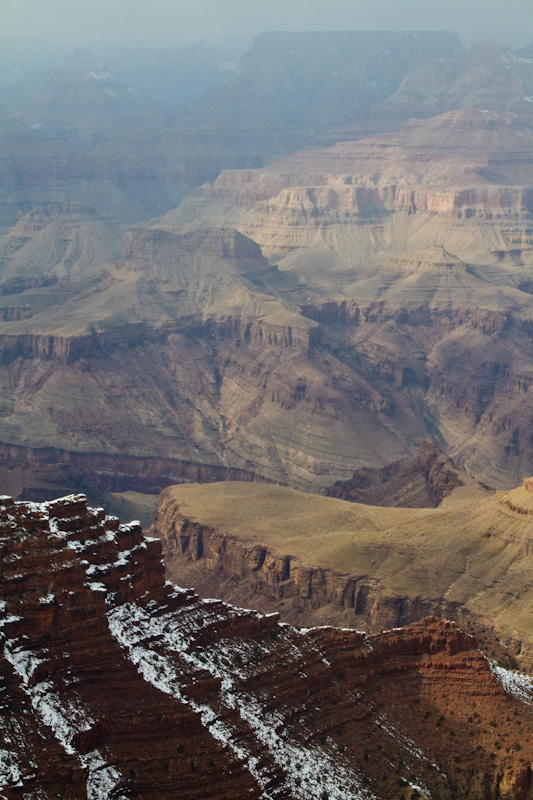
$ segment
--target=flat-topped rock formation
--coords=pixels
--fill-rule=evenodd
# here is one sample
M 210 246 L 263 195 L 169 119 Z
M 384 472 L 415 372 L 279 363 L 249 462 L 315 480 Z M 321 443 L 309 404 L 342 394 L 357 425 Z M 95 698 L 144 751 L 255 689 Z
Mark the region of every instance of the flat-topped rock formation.
M 533 741 L 529 733 L 533 711 L 532 679 L 487 660 L 474 639 L 450 622 L 431 617 L 409 627 L 369 637 L 352 630 L 321 628 L 300 631 L 279 623 L 277 614 L 268 616 L 231 607 L 218 600 L 203 601 L 193 592 L 165 583 L 159 541 L 145 538 L 137 522 L 126 526 L 100 509 L 89 509 L 84 496 L 75 495 L 44 504 L 16 503 L 4 496 L 0 500 L 0 546 L 2 577 L 0 585 L 0 792 L 9 800 L 25 795 L 66 798 L 209 798 L 312 800 L 353 798 L 395 800 L 400 789 L 405 797 L 526 800 L 530 796 Z
M 531 556 L 533 494 L 524 487 L 487 497 L 471 486 L 458 487 L 438 508 L 385 508 L 308 495 L 277 486 L 226 482 L 207 486 L 174 486 L 163 491 L 154 531 L 164 541 L 168 574 L 178 582 L 194 584 L 199 592 L 266 610 L 279 610 L 283 619 L 298 624 L 339 624 L 375 632 L 387 627 L 408 624 L 430 614 L 440 614 L 462 623 L 482 623 L 508 645 L 523 665 L 530 670 L 533 663 Z

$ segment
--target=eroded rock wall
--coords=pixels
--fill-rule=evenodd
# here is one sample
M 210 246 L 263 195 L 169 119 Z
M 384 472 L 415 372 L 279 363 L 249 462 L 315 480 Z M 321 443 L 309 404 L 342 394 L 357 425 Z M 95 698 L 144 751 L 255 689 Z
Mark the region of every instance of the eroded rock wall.
M 410 798 L 421 792 L 437 799 L 528 800 L 531 796 L 531 744 L 523 732 L 532 724 L 532 680 L 487 662 L 471 636 L 435 616 L 407 628 L 369 637 L 353 631 L 322 627 L 303 632 L 278 623 L 278 616 L 239 610 L 218 601 L 201 601 L 194 593 L 165 583 L 159 541 L 144 538 L 138 524 L 123 525 L 99 509 L 89 509 L 82 495 L 40 505 L 1 499 L 0 540 L 2 579 L 0 586 L 0 717 L 3 731 L 0 788 L 9 800 L 26 793 L 69 798 L 128 796 L 187 799 L 245 797 L 343 800 L 348 794 L 395 800 L 399 786 Z

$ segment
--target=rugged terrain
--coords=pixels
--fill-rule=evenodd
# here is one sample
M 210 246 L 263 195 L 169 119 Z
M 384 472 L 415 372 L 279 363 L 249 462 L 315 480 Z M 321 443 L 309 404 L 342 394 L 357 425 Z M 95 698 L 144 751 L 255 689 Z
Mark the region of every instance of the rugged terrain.
M 533 480 L 526 480 L 523 486 L 510 492 L 491 494 L 473 485 L 459 487 L 436 508 L 384 508 L 311 495 L 278 486 L 227 482 L 204 486 L 175 486 L 164 490 L 153 530 L 164 542 L 169 577 L 178 583 L 193 585 L 203 596 L 215 596 L 266 611 L 279 610 L 284 620 L 298 624 L 340 624 L 375 633 L 385 628 L 412 623 L 430 614 L 439 614 L 463 624 L 482 625 L 492 632 L 491 641 L 503 640 L 523 666 L 531 670 L 533 663 L 532 590 Z
M 328 496 L 370 505 L 413 508 L 436 507 L 457 489 L 467 486 L 483 490 L 482 486 L 475 486 L 475 482 L 471 477 L 457 469 L 453 463 L 429 437 L 423 441 L 416 457 L 400 460 L 380 469 L 365 467 L 355 471 L 348 481 L 338 481 L 332 486 L 327 488 L 325 494 Z
M 163 53 L 139 75 L 127 68 L 122 73 L 133 80 L 134 92 L 121 74 L 104 67 L 90 52 L 78 49 L 55 68 L 31 72 L 2 92 L 9 108 L 5 124 L 0 126 L 0 230 L 5 230 L 31 208 L 52 202 L 76 202 L 96 208 L 99 213 L 112 214 L 125 222 L 135 222 L 159 215 L 176 205 L 192 188 L 216 178 L 222 169 L 258 166 L 297 149 L 318 132 L 354 121 L 365 109 L 391 95 L 408 72 L 435 57 L 452 58 L 464 52 L 457 35 L 448 33 L 368 33 L 268 34 L 258 38 L 250 52 L 242 58 L 237 71 L 205 47 L 197 54 L 192 47 L 182 53 Z M 201 97 L 190 89 L 187 106 L 187 83 L 193 72 L 195 85 L 216 86 Z M 194 68 L 194 60 L 201 60 L 204 70 Z M 175 82 L 182 79 L 185 86 L 176 91 Z
M 2 574 L 0 602 L 0 716 L 3 736 L 0 748 L 0 790 L 3 797 L 120 798 L 307 798 L 437 798 L 523 800 L 532 796 L 532 679 L 489 661 L 477 648 L 476 639 L 434 616 L 411 626 L 370 637 L 354 631 L 324 628 L 300 631 L 278 622 L 278 617 L 240 610 L 215 600 L 201 601 L 193 592 L 165 583 L 159 541 L 144 538 L 138 524 L 123 525 L 100 509 L 90 509 L 79 494 L 41 505 L 2 500 L 0 539 Z
M 100 501 L 107 491 L 155 493 L 172 482 L 255 478 L 320 493 L 364 468 L 379 469 L 415 455 L 423 439 L 430 435 L 463 472 L 496 488 L 512 488 L 533 472 L 532 418 L 532 264 L 533 62 L 487 43 L 464 53 L 453 36 L 280 34 L 260 37 L 216 102 L 210 97 L 172 120 L 170 111 L 144 101 L 85 54 L 24 102 L 6 130 L 2 164 L 6 212 L 16 223 L 0 240 L 0 440 L 5 456 L 0 473 L 6 491 L 36 499 L 81 488 Z M 389 118 L 390 127 L 352 131 L 353 139 L 285 155 L 324 126 L 347 122 L 332 117 L 328 103 L 338 106 L 339 93 L 351 98 L 338 112 L 362 122 L 365 103 Z M 279 159 L 243 147 L 239 135 L 262 147 L 251 135 L 257 122 Z M 61 128 L 51 128 L 54 104 L 65 102 L 64 88 L 84 99 L 61 117 Z M 294 121 L 280 116 L 289 92 L 301 94 L 301 106 L 291 105 Z M 311 63 L 324 76 L 312 96 L 305 80 Z M 418 70 L 431 50 L 438 63 Z M 274 132 L 279 126 L 296 137 L 293 143 Z M 124 123 L 137 108 L 138 130 Z M 223 132 L 213 147 L 212 122 Z M 35 136 L 48 143 L 42 152 Z
M 365 384 L 377 392 L 374 421 L 398 434 L 409 448 L 422 431 L 434 436 L 460 467 L 491 485 L 510 487 L 533 471 L 528 431 L 532 412 L 527 391 L 531 378 L 529 343 L 531 323 L 530 168 L 531 130 L 529 116 L 463 109 L 426 120 L 406 123 L 398 132 L 335 145 L 327 149 L 300 152 L 261 170 L 222 173 L 212 187 L 201 190 L 160 221 L 163 226 L 189 228 L 205 223 L 207 217 L 232 225 L 261 245 L 263 252 L 293 284 L 281 294 L 321 326 L 320 352 L 333 367 L 335 386 L 340 393 L 351 384 L 352 409 L 365 397 Z M 355 449 L 364 448 L 366 463 L 372 467 L 367 448 L 378 444 L 374 430 L 363 441 L 352 439 Z M 375 449 L 395 460 L 385 441 Z M 348 441 L 346 432 L 341 439 L 335 432 L 332 441 Z

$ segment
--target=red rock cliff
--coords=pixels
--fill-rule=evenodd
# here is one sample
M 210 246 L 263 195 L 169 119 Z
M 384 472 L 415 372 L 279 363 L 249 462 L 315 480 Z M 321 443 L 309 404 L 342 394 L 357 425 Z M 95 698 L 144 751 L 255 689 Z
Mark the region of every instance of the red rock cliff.
M 165 583 L 159 542 L 144 538 L 138 524 L 123 525 L 100 510 L 88 509 L 83 495 L 40 505 L 1 500 L 0 716 L 3 739 L 0 749 L 0 785 L 3 797 L 120 798 L 372 798 L 423 797 L 526 800 L 532 796 L 530 730 L 532 717 L 530 679 L 489 664 L 471 637 L 436 617 L 370 638 L 354 631 L 323 628 L 300 631 L 278 623 L 277 617 L 239 610 L 215 600 L 201 601 L 194 593 Z

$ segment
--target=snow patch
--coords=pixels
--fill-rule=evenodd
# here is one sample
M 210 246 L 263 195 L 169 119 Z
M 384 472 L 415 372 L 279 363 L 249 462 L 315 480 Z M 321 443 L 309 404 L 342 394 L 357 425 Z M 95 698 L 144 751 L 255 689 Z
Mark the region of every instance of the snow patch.
M 528 704 L 533 706 L 533 676 L 522 674 L 516 671 L 509 670 L 499 666 L 493 662 L 489 661 L 490 669 L 502 687 L 506 692 Z
M 22 774 L 16 761 L 16 755 L 0 748 L 0 789 L 22 785 Z
M 90 590 L 97 592 L 106 592 L 107 590 L 104 584 L 100 582 L 90 582 L 86 584 Z
M 34 654 L 28 650 L 24 649 L 24 645 L 20 644 L 18 639 L 16 640 L 6 640 L 4 647 L 4 657 L 12 666 L 14 670 L 22 679 L 26 684 L 37 668 L 45 660 L 39 658 Z
M 89 769 L 89 774 L 87 780 L 87 800 L 107 800 L 113 790 L 122 779 L 121 775 L 112 765 L 107 765 L 107 761 L 97 749 L 90 753 L 81 757 L 81 762 Z

